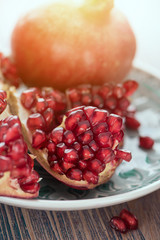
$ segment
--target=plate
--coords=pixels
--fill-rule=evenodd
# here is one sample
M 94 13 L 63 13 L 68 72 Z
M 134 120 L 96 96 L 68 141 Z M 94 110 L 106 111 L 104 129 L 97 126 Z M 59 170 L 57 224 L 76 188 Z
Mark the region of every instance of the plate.
M 26 200 L 16 198 L 0 197 L 0 202 L 14 206 L 33 209 L 50 210 L 58 210 L 62 211 L 67 210 L 80 210 L 97 208 L 109 206 L 132 200 L 146 195 L 160 188 L 160 80 L 152 75 L 134 67 L 127 78 L 135 79 L 140 82 L 140 87 L 132 99 L 133 105 L 135 105 L 137 109 L 136 117 L 142 124 L 139 130 L 139 133 L 131 131 L 127 131 L 125 136 L 124 147 L 132 152 L 133 157 L 131 163 L 124 162 L 117 168 L 113 177 L 106 183 L 91 190 L 75 190 L 59 182 L 52 177 L 36 163 L 35 167 L 42 179 L 40 193 L 38 199 Z M 154 149 L 146 151 L 138 147 L 138 134 L 145 136 L 145 135 L 150 136 L 155 140 Z

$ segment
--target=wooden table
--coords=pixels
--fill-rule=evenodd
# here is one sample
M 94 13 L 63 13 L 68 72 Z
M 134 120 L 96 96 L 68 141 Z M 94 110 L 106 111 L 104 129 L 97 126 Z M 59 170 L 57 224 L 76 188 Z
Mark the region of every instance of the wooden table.
M 108 240 L 106 239 L 113 240 L 121 239 L 132 240 L 160 240 L 160 190 L 157 191 L 142 198 L 115 206 L 91 210 L 63 212 L 57 211 L 58 212 L 50 211 L 41 211 L 28 209 L 24 209 L 0 204 L 0 240 L 49 240 Z M 110 228 L 109 223 L 109 219 L 113 216 L 118 215 L 123 208 L 126 208 L 136 215 L 139 221 L 139 230 L 131 231 L 126 234 L 122 234 Z

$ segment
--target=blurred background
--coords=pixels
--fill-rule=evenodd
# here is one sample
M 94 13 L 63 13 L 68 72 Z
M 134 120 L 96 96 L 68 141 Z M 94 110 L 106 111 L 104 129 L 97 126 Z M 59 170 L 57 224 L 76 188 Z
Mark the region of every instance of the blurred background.
M 137 42 L 137 53 L 134 61 L 134 65 L 138 67 L 151 73 L 160 78 L 160 0 L 115 0 L 115 6 L 123 11 L 127 17 L 131 25 L 136 36 Z M 15 25 L 17 21 L 23 14 L 32 9 L 43 4 L 50 2 L 61 1 L 59 0 L 33 0 L 35 1 L 27 0 L 0 0 L 0 51 L 7 55 L 10 53 L 10 36 Z M 72 0 L 79 4 L 85 0 Z

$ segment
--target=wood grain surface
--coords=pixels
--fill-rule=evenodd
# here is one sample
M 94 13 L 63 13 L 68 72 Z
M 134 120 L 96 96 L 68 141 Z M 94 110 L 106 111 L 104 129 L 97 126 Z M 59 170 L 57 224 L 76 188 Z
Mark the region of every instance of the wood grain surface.
M 160 189 L 158 191 L 136 200 L 110 207 L 90 210 L 78 211 L 65 211 L 67 212 L 42 211 L 19 208 L 0 204 L 0 240 L 46 240 L 102 240 L 139 240 L 160 240 Z M 139 221 L 139 230 L 131 231 L 125 234 L 122 234 L 110 228 L 109 221 L 112 216 L 118 215 L 123 208 L 126 208 L 136 215 Z

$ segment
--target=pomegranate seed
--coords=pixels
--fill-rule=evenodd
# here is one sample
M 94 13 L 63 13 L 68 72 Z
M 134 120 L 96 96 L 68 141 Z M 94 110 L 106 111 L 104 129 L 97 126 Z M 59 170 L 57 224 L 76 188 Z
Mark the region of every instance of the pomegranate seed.
M 128 162 L 132 159 L 132 157 L 131 152 L 124 150 L 116 150 L 116 157 L 124 160 Z
M 15 124 L 11 127 L 9 128 L 4 137 L 4 141 L 7 143 L 14 140 L 18 139 L 21 135 L 21 129 L 19 125 L 18 124 L 17 122 L 16 124 Z
M 12 166 L 11 163 L 11 159 L 9 157 L 1 155 L 0 158 L 0 172 L 4 172 L 10 170 L 11 166 Z
M 93 139 L 89 144 L 90 148 L 95 152 L 98 151 L 99 147 Z
M 117 104 L 117 101 L 115 97 L 111 96 L 106 99 L 104 105 L 105 103 L 105 108 L 112 110 L 116 108 Z
M 126 119 L 125 123 L 127 128 L 134 130 L 137 130 L 140 126 L 140 122 L 133 117 L 131 117 L 127 116 Z
M 14 141 L 10 146 L 10 151 L 11 151 L 9 155 L 10 155 L 13 160 L 17 160 L 17 161 L 24 156 L 24 155 L 27 151 L 27 146 L 23 140 L 22 139 L 18 139 Z
M 75 166 L 73 163 L 69 163 L 69 162 L 62 161 L 60 164 L 60 165 L 64 172 L 68 172 L 67 171 Z M 68 176 L 67 175 L 67 177 L 68 177 Z
M 118 84 L 113 88 L 112 93 L 113 91 L 113 96 L 114 96 L 119 99 L 122 98 L 125 92 L 125 90 L 121 84 Z
M 93 130 L 94 134 L 98 134 L 103 132 L 107 132 L 108 130 L 108 124 L 104 122 L 103 122 L 101 123 L 100 123 L 93 127 Z
M 96 138 L 96 141 L 100 147 L 112 147 L 113 143 L 112 134 L 109 132 L 102 132 L 104 133 L 100 133 Z
M 126 92 L 125 91 L 125 96 L 131 96 L 137 89 L 139 85 L 136 81 L 132 80 L 128 80 L 123 83 L 123 87 L 125 88 Z
M 33 170 L 30 175 L 22 178 L 18 180 L 19 184 L 22 185 L 23 183 L 23 185 L 36 183 L 39 179 L 39 174 L 35 171 Z
M 111 218 L 110 222 L 110 226 L 117 231 L 121 232 L 122 233 L 126 233 L 127 232 L 127 228 L 126 224 L 124 220 L 117 216 L 116 216 L 112 218 Z
M 94 126 L 102 122 L 105 122 L 109 114 L 108 111 L 104 110 L 100 110 L 96 109 L 95 110 L 91 119 L 92 126 Z
M 123 123 L 122 122 L 122 118 L 117 115 L 111 114 L 110 115 L 108 118 L 108 127 L 110 132 L 114 133 L 119 132 L 122 128 Z
M 50 168 L 55 172 L 60 173 L 58 174 L 63 174 L 62 168 L 60 166 L 58 162 L 58 161 L 55 160 L 55 161 L 50 162 Z
M 21 185 L 21 189 L 25 192 L 33 194 L 37 192 L 38 190 L 39 192 L 40 187 L 39 183 L 32 183 L 34 184 L 29 184 Z
M 84 170 L 83 175 L 83 179 L 87 181 L 89 183 L 97 184 L 98 182 L 98 175 L 97 177 L 96 173 L 94 173 L 88 170 Z
M 49 153 L 54 153 L 56 149 L 56 147 L 55 143 L 50 140 L 49 140 L 47 144 L 46 143 L 46 148 L 47 148 Z
M 0 90 L 0 99 L 4 99 L 3 100 L 7 98 L 7 94 L 6 91 L 2 90 Z
M 126 97 L 123 97 L 119 99 L 118 102 L 117 106 L 119 109 L 125 111 L 123 110 L 127 110 L 128 106 L 129 108 L 130 102 Z
M 74 163 L 78 161 L 78 155 L 76 150 L 74 149 L 65 149 L 64 154 L 64 161 L 72 163 Z
M 27 166 L 25 166 L 14 168 L 12 169 L 11 176 L 13 178 L 19 178 L 27 176 L 29 176 L 31 172 L 31 168 L 30 170 L 29 166 L 25 165 Z
M 27 121 L 27 125 L 30 130 L 32 131 L 38 129 L 39 129 L 43 130 L 45 127 L 45 122 L 43 116 L 39 113 L 33 113 L 35 114 L 31 114 L 28 118 Z
M 47 107 L 47 103 L 44 98 L 38 98 L 36 102 L 36 108 L 37 112 L 42 113 Z
M 94 157 L 93 150 L 92 152 L 91 148 L 88 147 L 90 146 L 85 145 L 82 147 L 82 152 L 81 153 L 82 157 L 81 155 L 82 160 L 88 160 Z
M 58 127 L 54 129 L 53 129 L 51 133 L 51 140 L 56 144 L 60 143 L 61 142 L 62 142 L 63 135 L 64 131 L 62 127 Z
M 78 167 L 82 170 L 84 170 L 87 166 L 87 161 L 83 160 L 80 160 L 78 163 Z
M 129 230 L 136 230 L 138 227 L 138 221 L 136 217 L 136 215 L 135 217 L 132 213 L 125 209 L 123 209 L 120 213 L 120 218 L 124 220 L 126 225 Z
M 99 149 L 96 155 L 96 158 L 100 160 L 102 162 L 107 163 L 111 161 L 115 158 L 114 152 L 109 148 L 102 148 L 100 149 Z
M 81 144 L 77 142 L 75 142 L 74 141 L 73 146 L 76 151 L 80 151 L 81 149 Z
M 4 155 L 2 154 L 7 151 L 7 145 L 6 147 L 5 142 L 0 142 L 0 155 Z
M 92 104 L 97 107 L 101 109 L 102 107 L 103 109 L 104 103 L 102 97 L 98 95 L 94 95 L 92 100 Z
M 104 84 L 104 86 L 100 88 L 99 93 L 102 97 L 104 99 L 110 95 L 111 94 L 111 90 L 110 86 L 106 84 L 105 86 Z
M 88 119 L 90 120 L 96 108 L 97 107 L 93 107 L 89 106 L 90 107 L 86 107 L 85 106 L 84 111 Z
M 56 150 L 57 152 L 57 156 L 58 154 L 59 158 L 62 158 L 64 154 L 65 149 L 67 149 L 67 146 L 63 143 L 59 143 L 57 146 Z
M 50 132 L 55 126 L 56 125 L 55 122 L 55 117 L 53 109 L 49 108 L 48 108 L 43 112 L 43 116 L 45 121 L 45 130 L 46 132 Z
M 71 168 L 73 169 L 69 169 L 67 172 L 67 177 L 73 180 L 80 181 L 82 180 L 82 171 L 81 170 L 76 168 Z
M 87 131 L 82 134 L 78 136 L 78 139 L 83 145 L 88 144 L 93 140 L 93 134 L 91 130 L 89 130 Z
M 37 89 L 35 88 L 32 88 L 28 89 L 24 91 L 23 92 L 21 95 L 21 102 L 23 106 L 27 109 L 30 109 L 35 105 L 36 101 L 36 97 Z
M 84 120 L 86 121 L 78 122 L 77 126 L 75 130 L 75 132 L 77 136 L 85 132 L 90 129 L 90 124 L 88 120 Z
M 81 120 L 84 115 L 84 114 L 82 110 L 76 110 L 78 111 L 74 110 L 76 111 L 71 112 L 68 117 L 67 117 L 65 121 L 65 125 L 67 130 L 72 130 L 76 127 L 77 123 Z
M 4 100 L 0 98 L 0 114 L 4 111 L 7 105 L 7 104 L 6 100 Z
M 105 164 L 103 164 L 100 160 L 96 159 L 92 159 L 94 160 L 90 160 L 88 163 L 88 169 L 92 171 L 93 172 L 97 173 L 98 174 L 104 170 L 105 168 Z
M 118 141 L 119 143 L 122 142 L 124 136 L 124 132 L 121 130 L 118 132 L 113 134 L 113 139 Z
M 147 136 L 143 137 L 140 136 L 139 139 L 139 145 L 141 148 L 148 149 L 152 149 L 152 148 L 154 144 L 154 140 L 151 138 Z
M 56 109 L 56 102 L 53 97 L 48 97 L 47 96 L 46 101 L 48 108 L 50 108 L 54 110 Z
M 10 116 L 5 119 L 4 118 L 4 123 L 7 123 L 9 127 L 11 127 L 15 124 L 19 124 L 17 125 L 21 126 L 21 123 L 18 116 L 14 116 L 12 115 Z
M 69 89 L 67 92 L 69 97 L 72 102 L 76 102 L 80 101 L 81 97 L 81 94 L 76 90 L 78 89 Z
M 37 131 L 36 129 L 32 136 L 32 147 L 38 149 L 43 147 L 46 141 L 46 137 L 45 133 L 41 130 L 37 129 Z
M 68 146 L 72 145 L 75 141 L 76 140 L 74 135 L 72 131 L 68 130 L 64 132 L 63 140 L 66 145 Z

